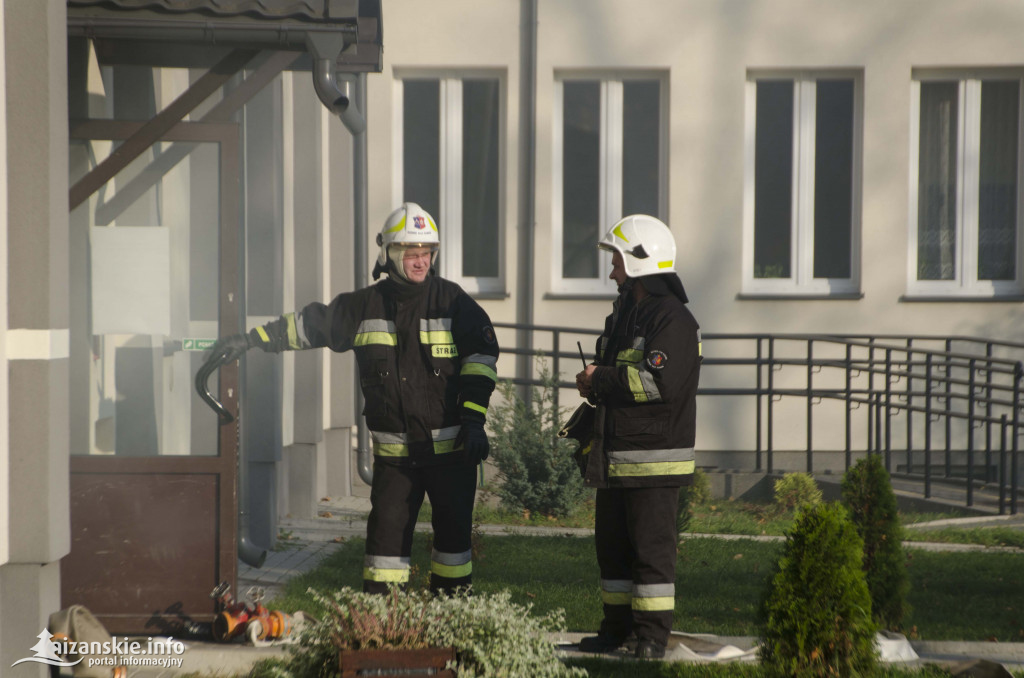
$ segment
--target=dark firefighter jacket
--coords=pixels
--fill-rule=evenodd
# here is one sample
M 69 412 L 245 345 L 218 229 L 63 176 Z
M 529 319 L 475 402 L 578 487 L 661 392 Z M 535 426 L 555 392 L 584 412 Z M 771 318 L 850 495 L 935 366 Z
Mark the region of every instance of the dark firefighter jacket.
M 585 455 L 584 483 L 593 487 L 647 487 L 690 485 L 695 468 L 696 397 L 701 359 L 700 327 L 685 305 L 685 294 L 678 284 L 678 296 L 662 286 L 650 285 L 656 291 L 639 302 L 633 302 L 631 290 L 624 291 L 613 305 L 613 312 L 606 320 L 604 332 L 597 342 L 597 368 L 592 377 L 593 397 L 598 401 L 593 439 Z
M 364 289 L 338 295 L 328 306 L 317 302 L 250 332 L 250 342 L 272 351 L 326 347 L 338 353 L 354 349 L 365 403 L 364 411 L 377 460 L 398 465 L 425 465 L 462 461 L 455 444 L 464 418 L 484 422 L 490 397 L 495 386 L 498 345 L 487 313 L 456 284 L 432 275 L 419 285 L 402 284 L 389 278 Z

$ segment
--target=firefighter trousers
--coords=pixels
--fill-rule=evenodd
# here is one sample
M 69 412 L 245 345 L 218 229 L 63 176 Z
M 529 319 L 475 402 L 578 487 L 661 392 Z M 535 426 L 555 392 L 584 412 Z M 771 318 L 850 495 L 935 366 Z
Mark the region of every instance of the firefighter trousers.
M 371 511 L 368 521 L 363 577 L 363 591 L 371 593 L 385 593 L 392 582 L 404 585 L 409 581 L 413 534 L 417 517 L 425 495 L 429 498 L 432 510 L 433 543 L 430 585 L 432 591 L 449 590 L 470 585 L 472 569 L 472 518 L 476 487 L 476 466 L 463 463 L 425 467 L 398 466 L 375 462 L 371 496 Z
M 602 634 L 624 638 L 632 633 L 639 639 L 651 640 L 662 646 L 666 644 L 672 625 L 675 596 L 675 570 L 678 538 L 677 521 L 679 487 L 617 488 L 597 489 L 596 497 L 595 538 L 600 575 L 604 617 L 600 630 Z

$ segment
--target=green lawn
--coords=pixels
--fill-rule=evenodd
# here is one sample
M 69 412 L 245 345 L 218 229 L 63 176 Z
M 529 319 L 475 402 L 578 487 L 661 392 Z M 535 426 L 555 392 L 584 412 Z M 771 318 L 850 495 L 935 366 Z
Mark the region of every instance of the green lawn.
M 904 631 L 912 637 L 931 640 L 993 640 L 1024 643 L 1024 553 L 934 553 L 914 549 L 908 555 L 911 613 L 904 621 Z M 570 631 L 596 630 L 601 616 L 593 538 L 504 536 L 479 535 L 474 564 L 475 588 L 486 593 L 509 588 L 516 603 L 531 604 L 538 613 L 562 607 Z M 758 603 L 783 544 L 750 540 L 727 541 L 711 538 L 692 538 L 682 541 L 677 572 L 677 602 L 674 627 L 680 631 L 726 635 L 757 635 Z M 285 595 L 271 605 L 286 611 L 312 610 L 306 588 L 361 587 L 363 540 L 351 539 L 313 571 L 289 582 Z M 413 554 L 413 586 L 425 586 L 429 564 L 428 535 L 417 534 Z
M 715 534 L 784 536 L 793 526 L 793 513 L 777 513 L 770 505 L 728 500 L 719 500 L 708 504 L 694 507 L 693 516 L 684 532 L 694 534 Z M 970 544 L 990 546 L 1004 546 L 1024 549 L 1024 530 L 999 526 L 977 527 L 950 527 L 904 530 L 905 541 Z M 569 516 L 557 518 L 541 515 L 511 511 L 478 502 L 474 512 L 474 520 L 479 524 L 558 527 L 593 527 L 593 501 L 584 502 Z M 900 513 L 902 524 L 907 525 L 964 516 L 956 513 Z M 419 522 L 429 522 L 431 514 L 430 504 L 425 502 L 418 518 Z

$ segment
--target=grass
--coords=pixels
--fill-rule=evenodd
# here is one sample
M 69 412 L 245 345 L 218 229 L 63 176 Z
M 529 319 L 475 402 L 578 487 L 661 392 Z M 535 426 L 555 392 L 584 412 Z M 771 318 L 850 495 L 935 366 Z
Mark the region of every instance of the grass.
M 694 507 L 693 516 L 685 532 L 692 534 L 722 534 L 756 536 L 783 536 L 792 528 L 794 515 L 790 512 L 780 513 L 771 505 L 728 500 L 718 501 Z M 988 527 L 950 527 L 905 529 L 904 536 L 905 541 L 966 544 L 1007 547 L 1024 549 L 1024 530 L 998 526 Z M 474 519 L 477 524 L 496 525 L 592 528 L 594 523 L 594 501 L 586 501 L 567 517 L 557 517 L 513 511 L 478 501 L 474 511 Z M 900 513 L 903 525 L 914 525 L 965 516 L 957 513 Z M 419 522 L 430 522 L 431 506 L 425 501 L 418 518 Z
M 911 582 L 909 601 L 913 609 L 902 626 L 909 637 L 930 640 L 1024 642 L 1024 562 L 1020 553 L 942 553 L 914 550 L 908 553 L 908 570 Z M 486 593 L 509 588 L 516 603 L 531 604 L 538 614 L 558 607 L 565 610 L 568 630 L 593 631 L 600 623 L 601 607 L 592 537 L 479 536 L 474 565 L 475 588 Z M 746 540 L 727 541 L 698 537 L 683 540 L 677 570 L 677 598 L 674 627 L 692 633 L 757 636 L 757 612 L 767 577 L 771 575 L 783 543 Z M 282 596 L 273 602 L 273 607 L 289 612 L 300 609 L 316 614 L 306 588 L 330 589 L 345 586 L 360 588 L 364 541 L 352 538 L 311 572 L 291 580 Z M 427 535 L 416 534 L 413 552 L 413 586 L 426 586 L 430 549 Z

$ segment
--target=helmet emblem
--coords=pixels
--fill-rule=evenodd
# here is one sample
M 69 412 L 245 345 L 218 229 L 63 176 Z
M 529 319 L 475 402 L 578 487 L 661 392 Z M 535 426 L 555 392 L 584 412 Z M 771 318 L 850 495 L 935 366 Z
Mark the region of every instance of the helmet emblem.
M 424 217 L 420 216 L 414 216 L 414 228 L 421 230 L 426 228 L 426 223 Z

